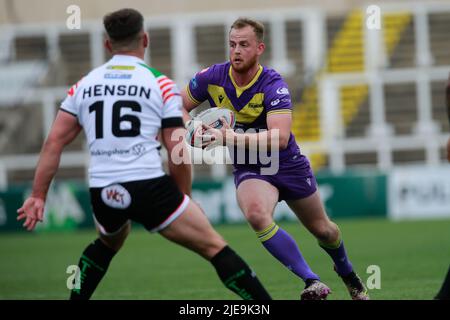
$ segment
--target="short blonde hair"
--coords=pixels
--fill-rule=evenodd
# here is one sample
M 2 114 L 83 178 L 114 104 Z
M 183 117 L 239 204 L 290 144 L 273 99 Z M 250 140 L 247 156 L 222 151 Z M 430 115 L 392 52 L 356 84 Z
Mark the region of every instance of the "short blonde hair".
M 264 26 L 262 23 L 252 19 L 244 17 L 240 17 L 231 25 L 230 32 L 232 28 L 233 29 L 241 29 L 247 26 L 251 26 L 252 27 L 259 42 L 263 42 L 264 40 Z

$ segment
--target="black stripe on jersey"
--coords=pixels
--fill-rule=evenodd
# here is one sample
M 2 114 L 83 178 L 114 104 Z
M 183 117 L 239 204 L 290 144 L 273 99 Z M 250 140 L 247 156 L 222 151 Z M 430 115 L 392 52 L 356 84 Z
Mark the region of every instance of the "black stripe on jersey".
M 70 114 L 74 116 L 75 117 L 77 117 L 77 115 L 72 112 L 69 111 L 61 107 L 60 106 L 60 110 Z
M 166 118 L 162 119 L 161 128 L 178 127 L 184 127 L 184 123 L 182 117 L 173 117 L 169 118 Z

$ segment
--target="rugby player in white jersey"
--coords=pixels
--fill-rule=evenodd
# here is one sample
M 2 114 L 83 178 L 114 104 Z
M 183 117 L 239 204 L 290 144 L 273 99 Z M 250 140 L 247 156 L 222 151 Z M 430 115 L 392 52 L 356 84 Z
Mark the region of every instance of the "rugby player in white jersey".
M 134 9 L 123 9 L 105 16 L 103 21 L 107 34 L 105 46 L 113 55 L 111 60 L 92 71 L 69 90 L 67 97 L 62 103 L 51 130 L 43 146 L 35 174 L 32 193 L 18 211 L 18 220 L 25 219 L 24 226 L 30 231 L 43 219 L 45 202 L 49 186 L 59 166 L 60 157 L 64 147 L 72 141 L 84 128 L 91 157 L 89 172 L 89 183 L 92 209 L 99 237 L 86 247 L 79 261 L 81 273 L 81 287 L 72 289 L 70 299 L 89 299 L 106 272 L 112 259 L 122 246 L 130 230 L 130 220 L 138 222 L 151 232 L 159 232 L 162 236 L 195 252 L 212 263 L 224 285 L 244 299 L 270 299 L 269 295 L 246 263 L 235 253 L 212 227 L 199 206 L 190 200 L 191 186 L 191 165 L 187 161 L 176 166 L 171 156 L 174 149 L 181 141 L 171 139 L 174 131 L 184 127 L 182 119 L 182 100 L 175 84 L 168 78 L 144 63 L 144 54 L 150 40 L 143 28 L 143 16 Z M 157 138 L 160 133 L 169 155 L 168 163 L 170 175 L 164 173 L 159 150 L 160 144 Z

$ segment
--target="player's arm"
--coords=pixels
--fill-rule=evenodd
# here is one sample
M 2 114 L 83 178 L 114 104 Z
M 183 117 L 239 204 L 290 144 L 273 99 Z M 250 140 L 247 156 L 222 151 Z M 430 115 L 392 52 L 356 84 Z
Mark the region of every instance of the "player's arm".
M 222 121 L 223 127 L 220 129 L 212 129 L 211 127 L 204 125 L 203 126 L 207 133 L 213 135 L 215 140 L 223 141 L 223 145 L 230 146 L 237 146 L 241 148 L 244 147 L 247 149 L 256 151 L 254 148 L 258 146 L 266 145 L 268 149 L 275 147 L 279 150 L 284 150 L 287 146 L 289 141 L 292 118 L 291 113 L 285 113 L 281 114 L 274 114 L 267 117 L 268 130 L 263 131 L 256 133 L 237 133 L 233 131 L 223 119 Z
M 269 141 L 278 141 L 278 145 L 280 146 L 280 151 L 286 148 L 288 144 L 290 136 L 292 121 L 292 115 L 289 111 L 289 113 L 276 114 L 268 115 L 267 120 L 268 131 L 270 134 Z
M 235 133 L 235 136 L 233 138 L 233 143 L 240 143 L 245 142 L 245 146 L 247 149 L 252 146 L 266 144 L 268 149 L 275 145 L 279 150 L 283 150 L 287 147 L 290 135 L 290 131 L 292 119 L 290 112 L 289 114 L 279 114 L 269 115 L 267 118 L 267 124 L 268 130 L 257 133 L 247 133 L 243 134 Z M 245 137 L 239 137 L 239 135 L 243 135 Z
M 192 169 L 189 155 L 184 139 L 183 141 L 186 130 L 181 126 L 167 127 L 162 129 L 162 141 L 168 153 L 168 165 L 170 174 L 174 179 L 181 191 L 191 197 L 192 179 Z M 183 122 L 179 119 L 180 124 Z
M 183 119 L 186 125 L 191 118 L 189 112 L 198 106 L 204 101 L 207 100 L 208 94 L 207 88 L 210 83 L 213 76 L 214 70 L 214 66 L 204 69 L 196 74 L 194 76 L 190 81 L 181 91 L 181 95 L 183 107 Z
M 175 85 L 170 89 L 173 94 L 168 100 L 164 101 L 163 114 L 161 125 L 161 132 L 162 142 L 168 153 L 168 164 L 169 172 L 181 191 L 189 196 L 191 195 L 192 174 L 191 176 L 191 163 L 185 140 L 186 130 L 183 121 L 183 98 L 182 94 L 178 89 L 176 85 Z
M 195 108 L 200 104 L 198 103 L 193 101 L 189 96 L 188 91 L 187 93 L 188 88 L 186 86 L 185 88 L 181 90 L 181 94 L 183 105 L 182 111 L 183 113 L 183 120 L 186 125 L 192 118 L 189 113 L 189 112 Z
M 45 201 L 50 184 L 58 169 L 61 155 L 64 147 L 75 139 L 81 129 L 76 117 L 64 111 L 59 111 L 54 122 L 49 135 L 43 145 L 36 169 L 31 195 L 18 210 L 18 220 L 26 219 L 23 225 L 29 231 L 33 230 L 37 222 L 43 220 L 44 209 Z

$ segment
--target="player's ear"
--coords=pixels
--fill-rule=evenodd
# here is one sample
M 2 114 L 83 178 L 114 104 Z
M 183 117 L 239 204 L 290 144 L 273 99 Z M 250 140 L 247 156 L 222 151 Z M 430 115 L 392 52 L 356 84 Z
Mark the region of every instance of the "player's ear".
M 110 39 L 109 38 L 105 38 L 104 43 L 105 48 L 111 53 L 113 52 L 113 51 Z
M 263 42 L 259 42 L 257 47 L 257 51 L 258 55 L 262 55 L 264 53 L 265 49 L 265 44 Z
M 143 44 L 144 48 L 147 48 L 149 44 L 149 34 L 146 32 L 145 31 L 143 38 Z

